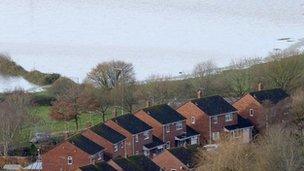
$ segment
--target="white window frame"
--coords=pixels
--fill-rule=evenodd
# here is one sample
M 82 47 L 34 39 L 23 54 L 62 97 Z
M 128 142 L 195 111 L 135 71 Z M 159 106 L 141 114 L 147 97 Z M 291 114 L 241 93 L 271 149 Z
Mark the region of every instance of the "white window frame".
M 125 148 L 124 147 L 124 142 L 123 141 L 119 143 L 121 144 L 119 144 L 121 149 Z
M 218 141 L 220 138 L 220 133 L 218 132 L 213 132 L 212 135 L 212 140 L 214 141 Z
M 146 131 L 142 134 L 144 135 L 144 140 L 148 140 L 150 138 L 149 135 L 149 131 Z
M 166 133 L 170 133 L 170 125 L 168 124 L 166 125 L 165 126 L 165 131 Z
M 196 119 L 193 115 L 191 118 L 191 123 L 194 124 L 195 124 L 196 120 Z
M 68 156 L 67 159 L 67 163 L 68 165 L 72 165 L 73 163 L 73 157 L 72 156 Z
M 233 113 L 228 113 L 230 114 L 226 114 L 225 117 L 225 122 L 229 122 L 233 121 L 233 115 L 234 117 Z
M 249 114 L 252 118 L 253 117 L 255 112 L 254 109 L 249 109 Z
M 213 118 L 212 116 L 212 123 L 214 124 L 218 124 L 218 116 L 214 116 Z
M 118 144 L 114 144 L 114 152 L 117 152 L 119 147 L 118 148 Z
M 180 130 L 183 129 L 183 122 L 177 122 L 176 125 L 176 130 Z
M 102 151 L 98 153 L 98 160 L 102 160 L 103 158 L 103 152 Z
M 137 133 L 134 137 L 135 141 L 135 142 L 139 142 L 139 137 Z

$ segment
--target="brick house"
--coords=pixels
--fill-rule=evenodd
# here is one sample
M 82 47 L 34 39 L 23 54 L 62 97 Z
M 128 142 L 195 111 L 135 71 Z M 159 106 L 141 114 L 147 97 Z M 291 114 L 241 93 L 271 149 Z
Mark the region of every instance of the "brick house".
M 143 146 L 149 144 L 153 142 L 152 133 L 152 127 L 147 124 L 136 117 L 132 114 L 126 114 L 112 119 L 106 122 L 105 124 L 113 129 L 123 135 L 127 138 L 126 143 L 126 152 L 127 156 L 129 156 L 143 154 Z
M 106 155 L 111 158 L 115 158 L 119 156 L 124 157 L 126 156 L 126 137 L 108 126 L 102 123 L 100 123 L 86 130 L 81 134 L 94 142 L 104 147 L 105 149 L 105 155 Z
M 141 155 L 137 155 L 139 156 L 134 156 L 127 158 L 119 158 L 112 160 L 108 162 L 112 167 L 119 171 L 161 171 L 161 168 L 149 158 L 145 156 Z
M 172 171 L 189 170 L 187 171 L 195 170 L 199 165 L 199 164 L 197 157 L 196 158 L 198 151 L 196 147 L 187 147 L 189 148 L 182 147 L 178 147 L 180 148 L 176 148 L 168 150 L 152 159 L 157 165 L 161 167 L 162 170 L 167 171 Z
M 212 96 L 194 99 L 187 102 L 180 106 L 177 110 L 180 113 L 186 118 L 186 124 L 201 134 L 201 142 L 206 142 L 213 143 L 219 141 L 221 136 L 226 135 L 227 131 L 226 126 L 231 126 L 233 125 L 237 127 L 247 126 L 244 124 L 238 126 L 238 113 L 237 109 L 227 102 L 223 97 L 216 95 L 217 96 Z M 244 136 L 251 136 L 252 125 L 248 126 L 250 127 L 246 127 L 240 128 L 242 132 L 244 129 Z M 233 135 L 234 131 L 240 132 L 238 129 L 236 130 L 228 130 Z M 251 139 L 251 137 L 246 137 L 246 139 Z
M 198 144 L 199 133 L 198 133 L 190 128 L 187 128 L 186 123 L 186 118 L 179 113 L 168 105 L 163 103 L 162 105 L 158 105 L 145 108 L 135 113 L 135 116 L 145 122 L 153 128 L 153 134 L 158 138 L 164 142 L 166 142 L 166 146 L 167 148 L 185 145 L 186 144 Z
M 80 134 L 76 134 L 78 135 L 73 136 L 49 151 L 42 155 L 42 166 L 44 171 L 62 170 L 64 171 L 71 170 L 75 170 L 80 167 L 85 165 L 92 164 L 103 161 L 104 149 L 103 147 L 97 144 Z
M 284 116 L 288 111 L 289 100 L 289 96 L 284 90 L 280 89 L 271 89 L 269 90 L 262 90 L 254 92 L 249 93 L 244 96 L 233 104 L 234 107 L 239 111 L 239 115 L 240 115 L 244 118 L 250 120 L 250 121 L 258 130 L 264 127 L 267 122 L 270 122 L 270 120 L 278 120 L 282 121 L 285 116 Z M 268 113 L 267 115 L 265 114 Z
M 101 163 L 92 164 L 80 167 L 75 171 L 117 171 L 117 170 L 107 163 L 105 162 L 99 162 Z

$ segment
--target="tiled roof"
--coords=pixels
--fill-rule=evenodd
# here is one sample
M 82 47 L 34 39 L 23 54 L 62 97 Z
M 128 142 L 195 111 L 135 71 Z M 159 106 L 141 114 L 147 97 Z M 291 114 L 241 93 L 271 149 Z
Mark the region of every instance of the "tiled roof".
M 234 125 L 225 126 L 226 129 L 230 131 L 231 130 L 239 129 L 244 128 L 251 127 L 253 126 L 250 121 L 238 115 L 238 123 Z
M 91 155 L 93 155 L 99 152 L 104 150 L 105 149 L 101 146 L 95 143 L 89 139 L 80 134 L 78 134 L 68 139 L 68 142 L 74 145 L 85 152 Z
M 126 114 L 112 119 L 112 121 L 116 122 L 117 124 L 128 131 L 133 134 L 138 134 L 138 133 L 146 131 L 152 129 L 152 127 L 142 121 L 133 115 L 131 114 Z
M 144 145 L 146 148 L 151 149 L 152 149 L 158 146 L 166 144 L 164 142 L 157 138 L 158 137 L 153 136 L 153 142 L 149 144 Z
M 173 155 L 189 168 L 195 168 L 198 164 L 197 156 L 198 149 L 195 147 L 189 147 L 187 148 L 183 147 L 179 147 L 181 148 L 176 148 L 169 150 L 171 153 Z
M 133 156 L 126 159 L 124 158 L 119 158 L 114 160 L 114 162 L 118 165 L 125 171 L 159 171 L 160 169 L 161 168 L 157 165 L 150 159 L 149 158 L 142 155 L 138 156 Z
M 114 130 L 106 125 L 102 123 L 101 123 L 91 128 L 92 131 L 98 135 L 106 139 L 112 143 L 115 144 L 126 139 L 126 137 Z
M 181 121 L 186 119 L 179 113 L 171 107 L 170 106 L 166 104 L 161 104 L 163 105 L 158 105 L 150 107 L 143 109 L 143 110 L 160 123 L 165 124 Z
M 210 116 L 217 115 L 225 113 L 234 112 L 238 110 L 233 107 L 233 106 L 226 101 L 223 97 L 217 95 L 215 96 L 204 97 L 202 98 L 191 100 L 192 104 L 193 103 L 197 106 L 203 111 Z
M 277 89 L 264 90 L 260 91 L 252 92 L 249 94 L 254 97 L 259 103 L 263 103 L 265 101 L 270 101 L 275 104 L 288 97 L 289 95 L 283 90 L 279 88 Z
M 100 162 L 102 163 L 98 163 L 94 165 L 93 164 L 85 166 L 78 168 L 82 171 L 116 171 L 116 169 L 115 169 L 111 166 L 105 162 Z

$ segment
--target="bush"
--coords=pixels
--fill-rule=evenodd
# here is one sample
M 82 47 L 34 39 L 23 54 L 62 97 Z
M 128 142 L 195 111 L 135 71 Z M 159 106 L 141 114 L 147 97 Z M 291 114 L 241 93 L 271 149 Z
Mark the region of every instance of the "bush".
M 54 97 L 49 95 L 43 94 L 34 94 L 31 100 L 31 103 L 36 105 L 43 106 L 50 106 L 52 105 L 52 101 L 53 102 L 57 99 Z

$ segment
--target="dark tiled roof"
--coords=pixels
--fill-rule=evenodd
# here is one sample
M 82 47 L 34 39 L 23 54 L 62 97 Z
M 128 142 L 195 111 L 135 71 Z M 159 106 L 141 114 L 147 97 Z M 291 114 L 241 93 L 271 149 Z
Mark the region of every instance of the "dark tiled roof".
M 196 136 L 200 134 L 201 133 L 199 133 L 190 127 L 188 125 L 186 128 L 186 133 L 182 135 L 178 136 L 177 137 L 181 139 L 183 139 L 189 137 Z
M 152 160 L 145 156 L 141 155 L 142 156 L 133 156 L 127 159 L 130 161 L 136 164 L 140 169 L 140 170 L 145 171 L 159 171 L 160 169 L 161 168 L 152 161 Z
M 196 99 L 190 101 L 195 104 L 197 106 L 203 111 L 210 116 L 217 115 L 221 114 L 226 113 L 237 111 L 233 106 L 226 101 L 223 97 L 216 95 L 217 96 L 212 96 Z
M 131 114 L 127 114 L 120 116 L 113 119 L 111 120 L 117 123 L 120 126 L 128 131 L 133 134 L 138 134 L 138 133 L 152 129 L 152 127 L 148 125 L 133 115 Z
M 238 115 L 238 124 L 234 125 L 225 126 L 226 129 L 229 130 L 241 129 L 242 128 L 251 127 L 253 126 L 250 121 Z
M 104 162 L 100 163 L 98 163 L 94 165 L 93 164 L 81 167 L 80 168 L 81 171 L 116 171 L 116 169 L 115 169 L 111 166 L 108 164 Z
M 253 92 L 250 93 L 250 95 L 254 97 L 259 103 L 263 103 L 265 101 L 270 101 L 275 104 L 288 97 L 289 96 L 284 90 L 280 89 L 271 89 L 269 90 L 265 90 Z
M 89 139 L 80 134 L 78 134 L 68 139 L 68 142 L 74 145 L 85 152 L 89 154 L 93 155 L 105 149 L 101 146 L 95 143 Z
M 171 153 L 173 155 L 189 168 L 195 168 L 198 164 L 197 156 L 196 156 L 198 151 L 197 147 L 189 147 L 187 148 L 183 147 L 179 147 L 181 148 L 176 148 L 169 150 Z
M 146 148 L 151 149 L 152 149 L 158 146 L 166 144 L 164 142 L 157 138 L 158 137 L 153 136 L 153 142 L 149 144 L 144 145 Z
M 143 109 L 143 110 L 160 123 L 165 124 L 181 121 L 186 119 L 179 113 L 171 107 L 170 106 L 166 104 L 161 104 L 163 105 L 158 105 L 150 107 Z
M 135 166 L 137 165 L 131 162 L 125 158 L 116 158 L 118 159 L 114 159 L 114 162 L 125 171 L 141 171 L 139 167 L 138 169 L 138 166 Z
M 106 139 L 112 143 L 115 144 L 126 139 L 126 137 L 114 130 L 106 125 L 102 123 L 101 123 L 91 128 L 92 131 L 98 135 Z

